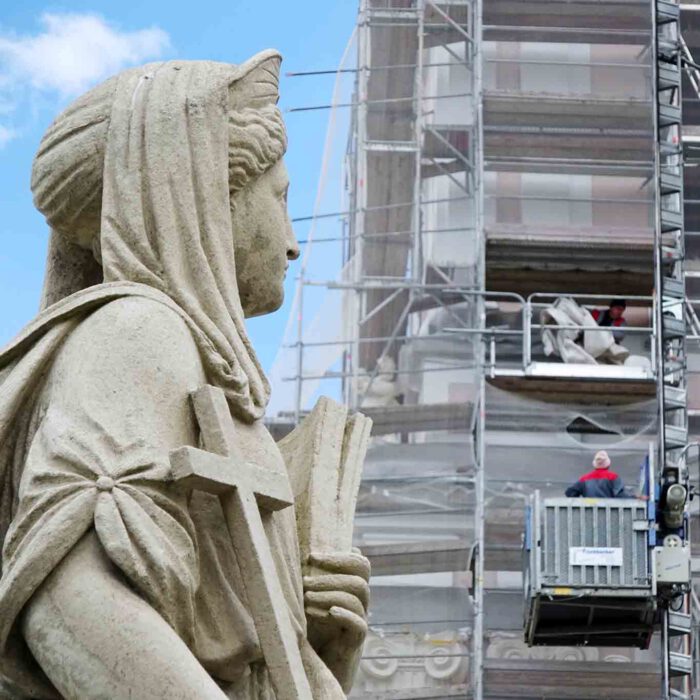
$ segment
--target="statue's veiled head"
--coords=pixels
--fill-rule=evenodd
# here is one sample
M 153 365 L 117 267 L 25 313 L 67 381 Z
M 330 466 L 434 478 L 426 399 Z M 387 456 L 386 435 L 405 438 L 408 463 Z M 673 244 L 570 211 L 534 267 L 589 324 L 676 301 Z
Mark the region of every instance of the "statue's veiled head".
M 101 281 L 129 280 L 155 286 L 177 298 L 177 288 L 185 284 L 182 296 L 211 296 L 211 286 L 222 296 L 222 302 L 234 316 L 239 303 L 246 317 L 275 311 L 282 304 L 285 268 L 299 254 L 286 209 L 288 178 L 282 158 L 286 148 L 286 133 L 277 105 L 280 55 L 266 50 L 239 66 L 208 62 L 171 62 L 130 69 L 96 87 L 65 110 L 47 131 L 36 157 L 32 179 L 35 202 L 53 230 L 43 303 L 49 304 L 74 291 Z M 226 288 L 233 284 L 236 295 Z

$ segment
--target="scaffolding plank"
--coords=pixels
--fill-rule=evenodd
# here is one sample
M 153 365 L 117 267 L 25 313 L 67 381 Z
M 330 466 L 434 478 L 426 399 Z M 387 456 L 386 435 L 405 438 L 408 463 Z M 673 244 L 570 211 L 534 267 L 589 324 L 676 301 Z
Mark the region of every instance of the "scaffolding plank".
M 433 573 L 439 572 L 462 571 L 467 569 L 469 546 L 466 540 L 452 540 L 439 541 L 433 540 L 417 542 L 407 542 L 387 544 L 362 544 L 362 553 L 370 559 L 373 575 Z
M 574 3 L 557 0 L 534 0 L 526 2 L 519 0 L 488 0 L 484 6 L 484 23 L 492 25 L 504 24 L 509 25 L 518 24 L 539 26 L 550 25 L 576 28 L 591 27 L 609 28 L 611 26 L 642 31 L 650 29 L 649 4 L 638 0 L 615 0 L 608 2 L 604 0 L 584 0 Z
M 544 126 L 551 125 L 560 127 L 575 126 L 630 130 L 636 128 L 647 130 L 650 138 L 651 134 L 649 127 L 653 102 L 649 99 L 590 95 L 558 94 L 519 90 L 490 89 L 484 92 L 484 115 L 489 127 L 499 124 Z M 672 117 L 671 110 L 667 116 Z
M 467 685 L 463 684 L 447 686 L 442 685 L 433 687 L 423 688 L 414 688 L 394 689 L 374 691 L 354 692 L 352 697 L 364 700 L 432 700 L 438 698 L 458 698 L 461 700 L 465 700 L 472 697 Z
M 530 26 L 520 25 L 492 25 L 484 24 L 484 40 L 489 41 L 514 42 L 606 44 L 645 46 L 649 40 L 649 31 L 632 29 L 613 29 L 582 27 Z
M 361 409 L 364 414 L 373 420 L 372 436 L 376 436 L 397 433 L 409 433 L 421 431 L 444 430 L 466 430 L 471 424 L 473 409 L 473 405 L 469 403 L 442 403 L 438 404 L 406 405 L 379 407 L 365 407 Z
M 525 698 L 529 697 L 579 700 L 608 699 L 612 690 L 616 700 L 658 700 L 660 677 L 658 664 L 642 663 L 618 663 L 562 661 L 535 659 L 499 659 L 487 658 L 484 664 L 486 676 L 486 685 L 492 697 L 507 698 Z M 536 690 L 536 696 L 529 695 Z
M 652 381 L 616 381 L 612 379 L 594 381 L 590 379 L 538 378 L 519 376 L 497 376 L 489 379 L 489 383 L 499 388 L 510 391 L 523 392 L 527 395 L 536 394 L 540 396 L 547 396 L 552 401 L 568 401 L 575 400 L 590 403 L 599 403 L 603 401 L 611 403 L 624 403 L 655 396 L 656 388 Z

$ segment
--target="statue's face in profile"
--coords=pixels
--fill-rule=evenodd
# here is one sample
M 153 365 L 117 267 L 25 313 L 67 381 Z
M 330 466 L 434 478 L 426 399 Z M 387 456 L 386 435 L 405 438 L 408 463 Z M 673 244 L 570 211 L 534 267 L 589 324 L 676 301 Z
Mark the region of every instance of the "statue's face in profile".
M 282 160 L 234 195 L 232 199 L 232 223 L 238 287 L 244 313 L 246 317 L 262 315 L 279 309 L 284 299 L 284 281 L 289 262 L 299 257 L 299 249 L 287 211 L 288 173 Z

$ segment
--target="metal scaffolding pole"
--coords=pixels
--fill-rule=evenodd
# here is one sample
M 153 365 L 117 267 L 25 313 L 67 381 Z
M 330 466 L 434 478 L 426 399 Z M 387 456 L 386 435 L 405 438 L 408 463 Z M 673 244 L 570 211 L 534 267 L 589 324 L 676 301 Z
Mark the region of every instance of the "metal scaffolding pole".
M 476 614 L 474 624 L 473 665 L 473 691 L 475 700 L 482 700 L 484 690 L 483 679 L 484 591 L 485 513 L 485 390 L 484 361 L 485 345 L 479 341 L 480 352 L 476 356 L 481 360 L 477 422 L 476 498 L 477 504 L 475 516 L 477 555 L 474 588 Z M 464 47 L 466 52 L 471 48 L 475 121 L 474 125 L 475 141 L 473 152 L 473 185 L 477 256 L 477 284 L 481 292 L 485 290 L 486 245 L 483 212 L 483 83 L 482 37 L 483 0 L 474 0 L 472 11 L 473 23 L 471 34 L 474 39 Z M 479 296 L 478 326 L 483 330 L 486 324 L 485 296 Z
M 357 280 L 361 279 L 367 205 L 367 121 L 368 107 L 367 102 L 371 46 L 370 44 L 369 9 L 370 0 L 360 0 L 360 10 L 358 20 L 358 74 L 356 86 L 358 104 L 356 108 L 355 129 L 355 177 L 353 183 L 353 202 L 355 210 L 350 231 L 350 244 L 351 248 L 350 261 L 352 279 Z M 359 288 L 352 294 L 349 332 L 353 334 L 356 339 L 347 362 L 351 375 L 358 375 L 360 368 L 360 341 L 359 330 L 362 318 L 366 315 L 365 306 L 365 296 Z M 352 378 L 344 383 L 346 396 L 351 406 L 356 405 L 358 389 L 357 384 Z

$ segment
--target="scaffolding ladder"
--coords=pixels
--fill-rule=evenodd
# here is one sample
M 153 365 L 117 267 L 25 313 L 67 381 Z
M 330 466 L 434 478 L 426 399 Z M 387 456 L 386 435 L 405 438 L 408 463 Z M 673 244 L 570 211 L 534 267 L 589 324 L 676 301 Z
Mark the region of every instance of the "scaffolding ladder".
M 688 474 L 682 452 L 688 441 L 687 392 L 686 380 L 685 311 L 683 189 L 683 154 L 681 136 L 682 114 L 681 104 L 682 50 L 679 4 L 666 0 L 653 0 L 653 23 L 652 42 L 654 61 L 654 98 L 656 234 L 655 239 L 655 282 L 656 296 L 655 313 L 657 373 L 657 395 L 659 403 L 659 484 L 666 484 L 672 481 L 688 486 Z M 691 628 L 689 609 L 690 595 L 685 595 L 682 609 L 672 610 L 671 601 L 660 599 L 662 671 L 662 698 L 690 698 L 689 677 L 692 671 L 692 657 L 688 653 Z M 677 647 L 680 639 L 682 651 Z

